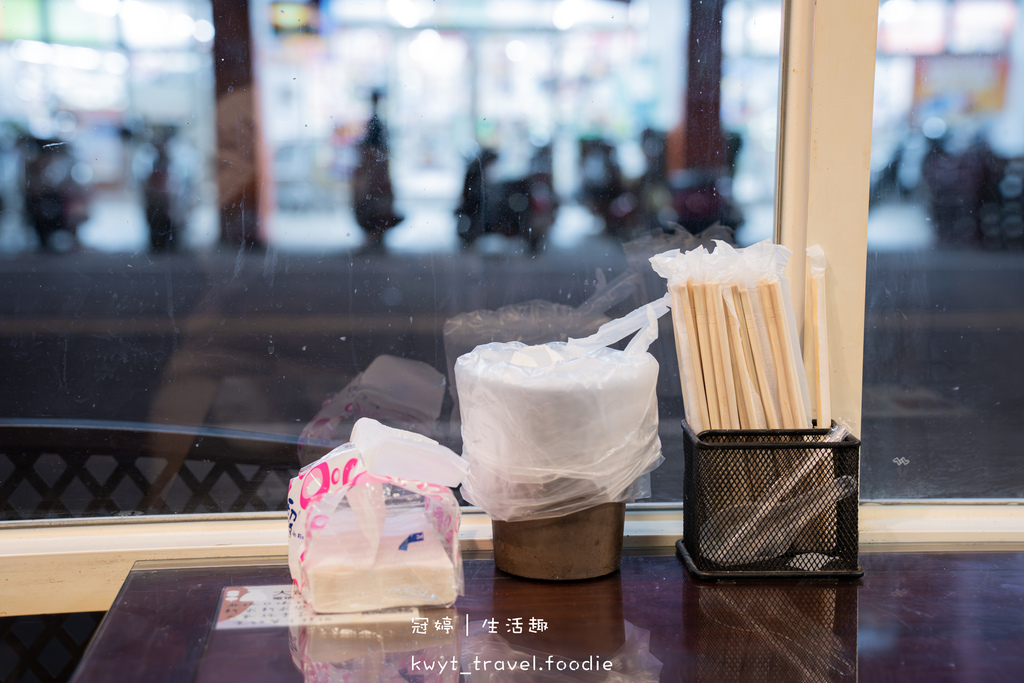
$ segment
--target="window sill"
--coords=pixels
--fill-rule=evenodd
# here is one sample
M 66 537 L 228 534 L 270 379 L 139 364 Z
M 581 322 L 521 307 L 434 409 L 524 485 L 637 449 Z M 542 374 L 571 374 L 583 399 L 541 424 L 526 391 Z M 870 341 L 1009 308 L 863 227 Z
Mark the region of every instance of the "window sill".
M 262 514 L 174 517 L 148 517 L 60 521 L 0 525 L 0 616 L 107 610 L 134 563 L 139 560 L 184 561 L 206 558 L 284 557 L 288 554 L 283 512 Z M 873 546 L 900 547 L 915 551 L 967 546 L 988 548 L 1024 543 L 1024 501 L 874 501 L 860 505 L 860 539 L 862 551 L 870 552 Z M 639 504 L 626 511 L 625 548 L 670 548 L 682 534 L 682 511 L 677 505 Z M 463 513 L 460 537 L 464 551 L 490 551 L 491 530 L 488 516 L 476 509 Z

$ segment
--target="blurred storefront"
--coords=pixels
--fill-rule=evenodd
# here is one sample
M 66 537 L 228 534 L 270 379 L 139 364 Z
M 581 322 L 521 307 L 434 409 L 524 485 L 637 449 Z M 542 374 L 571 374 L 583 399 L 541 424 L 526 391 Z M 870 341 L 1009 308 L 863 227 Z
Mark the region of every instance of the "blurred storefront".
M 668 0 L 532 2 L 421 2 L 414 0 L 373 3 L 327 0 L 318 4 L 266 2 L 252 12 L 268 177 L 273 177 L 274 198 L 264 198 L 268 238 L 279 243 L 312 246 L 298 232 L 312 220 L 345 224 L 347 185 L 356 159 L 355 146 L 370 114 L 370 91 L 385 92 L 384 114 L 391 131 L 391 166 L 397 200 L 410 218 L 395 231 L 395 244 L 429 221 L 416 219 L 421 210 L 449 224 L 447 234 L 428 235 L 418 250 L 449 249 L 455 245 L 452 215 L 469 159 L 481 147 L 499 152 L 492 173 L 501 179 L 525 175 L 540 149 L 550 150 L 554 189 L 570 210 L 579 195 L 585 171 L 580 146 L 590 139 L 609 145 L 625 182 L 636 182 L 649 168 L 643 145 L 644 131 L 681 135 L 689 13 L 682 4 Z M 737 0 L 724 4 L 721 123 L 740 143 L 734 178 L 736 197 L 744 206 L 759 238 L 770 232 L 778 93 L 778 60 L 781 11 L 777 2 Z M 349 227 L 317 235 L 339 247 L 358 244 L 358 231 Z
M 408 0 L 370 3 L 336 0 L 309 3 L 257 1 L 248 3 L 248 42 L 233 34 L 219 41 L 247 64 L 226 65 L 217 52 L 215 23 L 237 34 L 234 9 L 204 0 L 10 0 L 0 10 L 0 119 L 5 127 L 0 178 L 6 211 L 0 222 L 0 247 L 7 251 L 31 250 L 39 240 L 19 214 L 26 159 L 14 141 L 21 135 L 64 143 L 77 161 L 75 181 L 89 197 L 89 217 L 77 230 L 84 245 L 106 251 L 134 251 L 148 247 L 145 188 L 159 150 L 166 146 L 181 218 L 179 246 L 198 248 L 229 239 L 230 204 L 248 211 L 247 240 L 298 250 L 357 248 L 364 237 L 351 218 L 349 181 L 356 162 L 356 145 L 370 115 L 370 91 L 385 93 L 382 112 L 391 132 L 391 167 L 398 204 L 409 216 L 391 242 L 419 251 L 450 250 L 457 244 L 453 215 L 469 159 L 481 146 L 498 150 L 495 178 L 523 177 L 543 149 L 555 192 L 567 206 L 559 226 L 585 234 L 595 231 L 594 216 L 576 205 L 585 172 L 580 148 L 590 139 L 608 146 L 623 182 L 637 184 L 648 170 L 651 148 L 680 133 L 686 88 L 688 8 L 670 0 L 531 0 L 517 3 Z M 778 92 L 780 3 L 761 0 L 730 0 L 722 13 L 721 121 L 738 154 L 729 181 L 751 240 L 770 234 Z M 216 100 L 258 98 L 252 122 L 261 145 L 241 145 L 256 155 L 260 190 L 249 189 L 244 201 L 228 198 L 241 178 L 230 174 L 247 163 L 223 148 L 225 131 L 218 132 Z M 247 81 L 234 93 L 232 70 L 239 68 L 257 85 L 250 95 Z M 114 233 L 108 229 L 114 219 L 125 227 Z
M 926 246 L 931 244 L 982 245 L 999 249 L 1007 245 L 1007 235 L 993 223 L 1008 197 L 998 186 L 1005 179 L 1009 162 L 1024 155 L 1024 118 L 1020 116 L 1024 94 L 1018 3 L 1008 0 L 887 0 L 880 5 L 872 158 L 874 206 L 917 205 L 928 227 L 904 246 Z M 1020 242 L 1016 229 L 1010 231 L 1009 241 Z M 878 241 L 883 248 L 889 243 L 883 238 Z
M 29 247 L 33 235 L 18 230 L 19 187 L 24 181 L 26 151 L 15 142 L 29 137 L 64 146 L 74 157 L 73 180 L 90 195 L 90 218 L 81 227 L 83 238 L 101 248 L 137 248 L 146 242 L 143 226 L 137 224 L 142 211 L 141 189 L 152 170 L 156 144 L 169 141 L 172 169 L 192 224 L 198 227 L 189 234 L 202 243 L 199 225 L 217 199 L 208 164 L 214 149 L 212 44 L 214 32 L 210 3 L 206 0 L 160 1 L 138 0 L 10 0 L 0 10 L 0 120 L 5 129 L 3 148 L 3 192 L 5 208 L 2 245 L 7 250 Z M 106 236 L 103 226 L 107 217 L 135 209 L 128 235 Z

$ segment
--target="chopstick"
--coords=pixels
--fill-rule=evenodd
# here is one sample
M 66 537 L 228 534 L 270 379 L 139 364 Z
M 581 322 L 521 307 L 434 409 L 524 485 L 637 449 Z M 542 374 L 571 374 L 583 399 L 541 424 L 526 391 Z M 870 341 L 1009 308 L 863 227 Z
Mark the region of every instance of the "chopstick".
M 793 421 L 793 428 L 800 429 L 810 428 L 810 420 L 805 411 L 803 398 L 796 363 L 798 362 L 790 334 L 790 328 L 787 323 L 781 281 L 775 278 L 768 285 L 779 333 L 779 338 L 784 366 L 784 375 L 789 391 Z
M 796 422 L 794 415 L 788 381 L 785 377 L 785 362 L 779 336 L 779 326 L 772 297 L 770 285 L 767 281 L 763 280 L 757 284 L 757 289 L 765 316 L 765 320 L 769 338 L 773 362 L 776 369 L 776 382 L 778 389 L 780 412 L 780 421 L 783 429 L 793 429 Z
M 684 314 L 681 308 L 679 287 L 670 285 L 668 289 L 672 298 L 671 314 L 674 328 L 678 331 L 674 334 L 678 369 L 680 373 L 681 386 L 683 387 L 685 418 L 694 430 L 699 434 L 699 410 L 693 404 L 693 388 L 694 381 L 692 365 L 688 365 L 684 360 L 684 342 L 681 335 L 685 333 Z M 686 342 L 691 348 L 695 346 L 687 335 Z
M 726 321 L 729 337 L 729 343 L 732 361 L 732 370 L 736 380 L 736 390 L 738 406 L 740 415 L 740 424 L 742 429 L 755 429 L 759 427 L 756 417 L 757 413 L 755 403 L 756 391 L 753 385 L 749 362 L 750 354 L 742 336 L 742 328 L 732 287 L 722 287 L 722 296 L 725 307 Z
M 737 285 L 735 289 L 739 296 L 748 341 L 750 346 L 753 365 L 758 386 L 758 390 L 765 415 L 766 422 L 768 429 L 780 429 L 782 425 L 768 379 L 765 359 L 762 350 L 756 324 L 756 319 L 750 294 L 747 288 Z
M 825 287 L 824 276 L 816 275 L 810 279 L 811 289 L 811 302 L 814 355 L 814 375 L 816 379 L 816 411 L 818 422 L 817 427 L 826 429 L 830 428 L 832 420 L 831 412 L 827 322 L 824 291 Z
M 711 340 L 708 320 L 706 286 L 700 283 L 695 283 L 692 288 L 696 324 L 699 344 L 701 350 L 700 355 L 704 379 L 704 384 L 709 415 L 709 429 L 723 429 L 722 424 L 717 387 Z
M 688 385 L 686 399 L 687 417 L 695 433 L 711 427 L 701 359 L 701 348 L 699 342 L 692 301 L 693 279 L 672 287 L 674 300 L 680 312 L 679 316 L 674 316 L 673 321 L 677 326 L 681 317 L 683 326 L 676 328 L 685 330 L 689 344 L 690 377 L 686 381 Z M 695 411 L 694 415 L 690 415 L 691 410 Z M 679 367 L 683 367 L 681 359 Z M 699 418 L 699 422 L 694 418 Z
M 724 306 L 721 284 L 717 282 L 707 283 L 705 290 L 707 297 L 708 317 L 711 330 L 712 354 L 715 372 L 715 379 L 720 390 L 724 385 L 725 393 L 719 391 L 720 418 L 725 429 L 740 429 L 740 423 L 737 407 L 737 399 Z

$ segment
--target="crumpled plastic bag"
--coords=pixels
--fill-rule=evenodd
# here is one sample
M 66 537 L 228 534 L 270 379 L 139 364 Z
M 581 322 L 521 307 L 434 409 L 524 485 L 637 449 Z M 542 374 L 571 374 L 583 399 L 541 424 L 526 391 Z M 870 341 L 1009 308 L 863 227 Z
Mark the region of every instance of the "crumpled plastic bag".
M 599 331 L 586 339 L 532 346 L 516 342 L 486 344 L 459 358 L 455 368 L 461 395 L 463 456 L 470 466 L 461 490 L 466 500 L 484 509 L 493 519 L 508 521 L 564 516 L 604 503 L 629 501 L 643 493 L 635 483 L 662 462 L 656 390 L 659 363 L 645 351 L 658 334 L 657 318 L 669 310 L 666 297 L 601 327 Z M 637 331 L 624 351 L 605 348 Z
M 351 444 L 346 444 L 301 470 L 289 485 L 289 564 L 294 582 L 316 612 L 356 612 L 408 606 L 451 605 L 462 591 L 463 581 L 458 535 L 461 511 L 449 487 L 457 486 L 465 473 L 465 463 L 452 451 L 421 435 L 391 428 L 364 417 L 353 428 Z

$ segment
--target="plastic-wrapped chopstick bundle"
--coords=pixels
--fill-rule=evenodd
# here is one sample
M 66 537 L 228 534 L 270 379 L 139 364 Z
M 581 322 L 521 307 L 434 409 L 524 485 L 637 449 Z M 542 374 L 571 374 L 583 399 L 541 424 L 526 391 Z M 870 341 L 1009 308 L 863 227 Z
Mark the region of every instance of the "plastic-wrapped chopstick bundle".
M 792 252 L 767 240 L 740 250 L 718 240 L 712 253 L 702 247 L 685 253 L 674 250 L 650 258 L 654 270 L 668 281 L 686 417 L 695 432 L 711 429 L 798 429 L 811 427 L 810 397 L 787 280 L 783 271 Z

